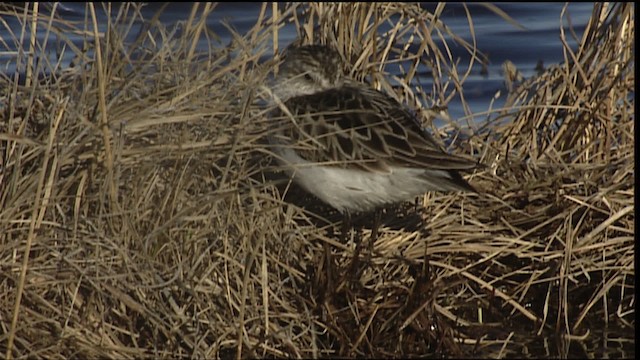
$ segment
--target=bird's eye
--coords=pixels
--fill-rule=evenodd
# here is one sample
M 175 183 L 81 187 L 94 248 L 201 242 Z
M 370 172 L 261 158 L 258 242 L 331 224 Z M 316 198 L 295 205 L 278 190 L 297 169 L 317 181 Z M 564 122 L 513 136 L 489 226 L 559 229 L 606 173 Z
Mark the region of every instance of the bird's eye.
M 310 81 L 308 82 L 313 82 L 314 80 L 312 76 L 308 73 L 305 73 L 304 76 L 305 80 Z

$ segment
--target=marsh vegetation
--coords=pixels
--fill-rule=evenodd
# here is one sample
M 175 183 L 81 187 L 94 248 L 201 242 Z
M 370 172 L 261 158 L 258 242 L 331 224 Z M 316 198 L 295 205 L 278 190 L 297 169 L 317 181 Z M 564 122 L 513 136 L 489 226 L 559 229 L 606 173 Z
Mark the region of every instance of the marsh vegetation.
M 211 4 L 194 5 L 191 17 L 177 30 L 163 26 L 156 18 L 142 19 L 135 5 L 112 5 L 106 29 L 98 31 L 93 3 L 83 24 L 65 21 L 55 10 L 45 17 L 37 5 L 3 7 L 0 15 L 23 23 L 22 32 L 3 40 L 5 48 L 15 48 L 15 70 L 0 75 L 0 350 L 9 357 L 77 358 L 242 357 L 447 357 L 600 356 L 592 350 L 609 330 L 609 345 L 632 350 L 635 342 L 634 193 L 635 28 L 633 4 L 598 4 L 576 50 L 565 46 L 565 62 L 551 65 L 534 78 L 506 77 L 511 84 L 506 105 L 489 109 L 483 122 L 457 119 L 438 129 L 426 120 L 424 125 L 452 151 L 477 158 L 485 167 L 468 176 L 480 194 L 428 193 L 413 202 L 386 209 L 377 239 L 370 250 L 357 248 L 355 236 L 365 241 L 372 235 L 365 215 L 358 216 L 351 240 L 338 242 L 341 216 L 283 179 L 263 142 L 270 126 L 260 86 L 275 72 L 275 61 L 264 61 L 278 55 L 278 31 L 285 24 L 295 23 L 301 43 L 329 43 L 348 61 L 350 75 L 396 97 L 424 119 L 435 109 L 444 109 L 453 98 L 464 99 L 463 85 L 470 72 L 460 72 L 448 46 L 466 47 L 473 62 L 481 61 L 481 52 L 438 20 L 442 6 L 429 13 L 416 4 L 346 4 L 266 5 L 251 31 L 236 34 L 228 45 L 195 52 L 195 41 L 216 37 L 206 25 L 207 16 L 216 10 Z M 61 50 L 74 54 L 73 66 L 65 66 L 46 49 L 55 37 Z M 433 77 L 429 89 L 415 84 L 418 67 L 428 68 Z M 145 28 L 131 36 L 133 20 L 143 20 Z M 83 38 L 82 49 L 69 40 L 69 33 Z M 36 35 L 35 27 L 46 29 L 44 37 Z

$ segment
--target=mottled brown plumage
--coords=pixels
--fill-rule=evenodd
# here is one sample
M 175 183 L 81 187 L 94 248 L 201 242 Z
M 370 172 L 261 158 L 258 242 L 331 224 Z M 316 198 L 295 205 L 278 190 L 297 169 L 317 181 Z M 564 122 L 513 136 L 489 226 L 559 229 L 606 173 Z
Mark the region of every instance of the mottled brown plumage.
M 313 45 L 291 49 L 285 57 L 274 92 L 283 103 L 285 109 L 279 108 L 271 116 L 278 124 L 271 141 L 281 162 L 300 185 L 340 211 L 367 211 L 386 204 L 409 199 L 427 191 L 475 191 L 456 171 L 474 169 L 477 162 L 446 153 L 426 131 L 422 129 L 412 114 L 393 98 L 366 85 L 343 77 L 341 59 L 337 51 L 324 46 Z

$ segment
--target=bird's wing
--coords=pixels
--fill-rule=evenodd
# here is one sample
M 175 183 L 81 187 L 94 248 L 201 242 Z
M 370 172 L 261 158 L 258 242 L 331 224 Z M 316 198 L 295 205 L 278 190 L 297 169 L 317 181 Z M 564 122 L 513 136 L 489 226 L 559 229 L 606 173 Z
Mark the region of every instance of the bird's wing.
M 389 171 L 390 167 L 395 166 L 422 168 L 429 170 L 469 170 L 477 167 L 477 162 L 445 152 L 426 131 L 421 128 L 414 116 L 404 109 L 402 105 L 392 98 L 371 88 L 347 86 L 310 95 L 291 98 L 285 104 L 291 117 L 280 110 L 276 117 L 284 122 L 282 133 L 300 156 L 308 161 L 348 168 L 359 168 L 371 171 Z

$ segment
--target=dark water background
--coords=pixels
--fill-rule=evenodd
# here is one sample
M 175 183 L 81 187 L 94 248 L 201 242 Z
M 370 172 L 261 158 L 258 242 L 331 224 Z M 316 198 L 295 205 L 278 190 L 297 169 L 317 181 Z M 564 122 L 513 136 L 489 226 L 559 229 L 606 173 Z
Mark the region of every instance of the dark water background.
M 535 76 L 537 63 L 542 61 L 546 67 L 564 61 L 562 44 L 560 40 L 560 27 L 564 26 L 571 48 L 575 50 L 592 12 L 593 3 L 568 3 L 565 16 L 561 19 L 561 12 L 566 3 L 498 3 L 497 6 L 518 22 L 524 29 L 512 25 L 484 7 L 476 3 L 467 4 L 473 20 L 478 49 L 489 56 L 488 73 L 482 76 L 479 64 L 464 84 L 464 94 L 472 113 L 486 112 L 496 92 L 500 91 L 504 99 L 506 92 L 501 67 L 505 60 L 510 60 L 525 77 Z M 221 48 L 230 42 L 230 32 L 221 24 L 224 19 L 240 34 L 245 33 L 256 23 L 260 9 L 260 3 L 220 3 L 207 21 L 209 28 L 222 38 L 212 46 Z M 586 343 L 577 345 L 574 341 L 563 355 L 571 357 L 634 357 L 633 343 L 630 348 L 614 340 L 619 335 L 624 338 L 632 338 L 632 334 L 616 334 L 615 329 L 591 328 L 591 335 Z M 16 69 L 16 45 L 10 40 L 20 36 L 21 26 L 15 19 L 5 18 L 0 24 L 0 76 L 12 76 Z M 461 4 L 448 4 L 440 18 L 455 33 L 471 42 L 471 37 L 465 10 Z M 173 3 L 168 5 L 159 20 L 169 28 L 188 18 L 192 5 L 188 3 Z M 64 19 L 81 23 L 85 21 L 86 5 L 82 3 L 61 3 L 56 10 Z M 286 47 L 296 37 L 296 31 L 292 26 L 284 28 L 280 35 L 280 49 Z M 150 3 L 141 9 L 146 19 L 151 19 L 162 5 L 158 3 Z M 557 357 L 559 353 L 549 350 L 546 338 L 540 345 L 538 357 Z M 448 105 L 450 113 L 454 118 L 466 115 L 459 103 L 453 102 Z M 59 49 L 54 38 L 49 40 L 51 60 L 56 60 Z M 460 57 L 463 65 L 468 56 L 462 48 L 453 46 L 454 57 Z M 101 6 L 96 6 L 102 31 L 106 28 L 105 16 Z M 81 48 L 82 36 L 69 33 L 65 34 Z M 63 66 L 69 63 L 73 54 L 67 51 L 62 62 Z M 198 50 L 205 51 L 211 46 L 203 41 L 199 45 Z M 40 26 L 39 40 L 45 39 L 45 26 Z M 133 39 L 142 24 L 137 24 L 130 33 Z M 24 49 L 28 48 L 28 32 L 23 43 Z M 532 333 L 532 342 L 541 341 Z M 428 9 L 433 9 L 436 5 L 424 5 Z M 577 39 L 572 39 L 571 31 L 575 32 Z M 483 120 L 486 115 L 481 115 L 476 120 Z M 563 345 L 555 344 L 555 349 L 562 348 Z M 42 5 L 41 10 L 46 13 L 46 6 Z
M 534 76 L 536 64 L 541 60 L 546 67 L 563 61 L 563 51 L 560 39 L 560 27 L 564 26 L 566 34 L 571 34 L 570 28 L 576 33 L 577 39 L 567 36 L 570 46 L 575 50 L 592 12 L 593 3 L 568 3 L 565 16 L 561 19 L 561 12 L 566 3 L 500 3 L 496 5 L 523 27 L 514 26 L 478 3 L 467 4 L 473 20 L 478 49 L 489 57 L 488 73 L 481 75 L 481 65 L 475 65 L 472 74 L 464 84 L 464 95 L 472 113 L 480 113 L 488 110 L 492 99 L 499 90 L 503 96 L 492 106 L 500 105 L 506 93 L 501 67 L 505 60 L 510 60 L 525 77 Z M 207 21 L 209 28 L 221 38 L 212 46 L 221 48 L 230 42 L 230 34 L 223 24 L 223 19 L 242 35 L 254 25 L 260 11 L 261 3 L 219 3 Z M 0 72 L 7 74 L 15 72 L 16 46 L 12 42 L 8 27 L 19 37 L 21 26 L 15 19 L 6 18 L 6 27 L 0 23 Z M 441 17 L 442 21 L 458 35 L 471 42 L 471 37 L 465 10 L 462 4 L 447 4 Z M 159 18 L 165 26 L 170 27 L 187 20 L 193 6 L 189 3 L 170 3 Z M 85 3 L 60 3 L 56 9 L 57 14 L 66 20 L 83 23 L 87 12 Z M 296 31 L 293 26 L 283 27 L 279 37 L 281 50 L 295 39 Z M 142 15 L 150 20 L 161 7 L 162 3 L 151 3 L 142 7 Z M 53 35 L 47 43 L 50 48 L 50 61 L 57 61 L 60 46 Z M 456 118 L 466 115 L 459 101 L 454 100 L 448 106 L 452 117 Z M 454 58 L 461 58 L 460 64 L 467 64 L 469 55 L 461 47 L 451 46 Z M 99 4 L 96 8 L 100 30 L 106 29 L 105 13 Z M 427 78 L 425 69 L 421 74 L 419 70 L 420 83 L 427 89 L 431 89 L 430 82 Z M 83 37 L 68 32 L 67 37 L 81 47 Z M 129 33 L 132 40 L 138 33 L 142 24 L 135 24 Z M 68 50 L 63 57 L 63 67 L 71 61 L 73 54 Z M 203 53 L 211 46 L 203 39 L 197 46 Z M 45 26 L 40 24 L 38 38 L 43 41 L 45 35 Z M 45 16 L 52 6 L 42 4 L 39 9 Z M 424 9 L 435 10 L 436 4 L 424 4 Z M 27 31 L 23 44 L 26 50 L 29 36 Z M 112 13 L 117 13 L 118 4 L 112 4 Z M 486 117 L 482 115 L 474 120 L 481 120 Z M 267 16 L 272 12 L 269 5 Z M 462 66 L 458 72 L 466 70 Z

